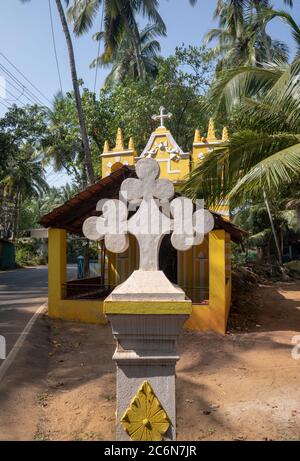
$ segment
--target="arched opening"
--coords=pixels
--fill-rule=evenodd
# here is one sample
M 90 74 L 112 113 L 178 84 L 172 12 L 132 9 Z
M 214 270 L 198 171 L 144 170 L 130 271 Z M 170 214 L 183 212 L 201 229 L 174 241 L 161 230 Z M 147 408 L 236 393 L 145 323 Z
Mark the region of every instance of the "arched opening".
M 163 240 L 161 244 L 159 255 L 159 269 L 163 271 L 166 276 L 172 283 L 177 284 L 178 282 L 178 263 L 177 250 L 173 246 L 171 242 L 171 235 L 166 235 Z

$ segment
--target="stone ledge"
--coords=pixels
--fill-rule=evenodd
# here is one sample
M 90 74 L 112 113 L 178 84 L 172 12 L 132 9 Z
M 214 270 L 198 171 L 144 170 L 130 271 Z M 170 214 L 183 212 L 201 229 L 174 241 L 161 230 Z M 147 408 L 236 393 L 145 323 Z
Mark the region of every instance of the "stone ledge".
M 140 350 L 138 354 L 136 351 L 126 351 L 122 352 L 116 351 L 113 356 L 113 360 L 120 364 L 134 366 L 139 366 L 152 364 L 162 366 L 167 364 L 172 365 L 177 362 L 180 358 L 178 354 L 169 353 L 157 355 L 152 354 L 152 355 L 148 354 L 140 355 L 141 351 Z

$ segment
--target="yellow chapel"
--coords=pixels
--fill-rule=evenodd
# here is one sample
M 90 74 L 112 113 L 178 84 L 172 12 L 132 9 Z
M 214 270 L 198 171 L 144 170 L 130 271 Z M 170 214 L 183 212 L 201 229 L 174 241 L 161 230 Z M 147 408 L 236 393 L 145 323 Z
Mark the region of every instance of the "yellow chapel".
M 68 234 L 82 236 L 82 224 L 86 218 L 96 214 L 96 204 L 102 198 L 117 198 L 122 181 L 129 177 L 135 177 L 135 165 L 143 157 L 153 158 L 160 164 L 160 177 L 169 179 L 176 185 L 180 186 L 185 181 L 192 169 L 217 147 L 228 141 L 228 131 L 224 127 L 221 140 L 217 138 L 213 119 L 209 121 L 207 136 L 203 136 L 196 130 L 191 152 L 184 152 L 177 143 L 172 134 L 164 125 L 165 119 L 171 118 L 171 114 L 165 114 L 164 108 L 160 108 L 160 114 L 152 117 L 160 122 L 159 126 L 151 135 L 143 151 L 139 154 L 135 147 L 133 137 L 125 146 L 122 130 L 118 128 L 115 145 L 112 149 L 106 141 L 101 156 L 102 177 L 98 182 L 42 218 L 41 224 L 49 229 L 49 316 L 95 323 L 105 323 L 106 319 L 103 314 L 103 300 L 116 286 L 125 281 L 138 266 L 139 257 L 137 242 L 130 235 L 131 243 L 129 249 L 123 254 L 114 254 L 106 251 L 103 245 L 99 245 L 99 263 L 100 271 L 97 277 L 88 276 L 82 280 L 68 281 L 66 273 L 66 243 Z M 192 314 L 186 324 L 186 328 L 202 331 L 212 330 L 225 334 L 231 301 L 231 242 L 239 243 L 243 240 L 245 233 L 230 222 L 229 207 L 228 203 L 224 203 L 218 209 L 212 210 L 215 221 L 215 229 L 206 236 L 203 243 L 186 252 L 176 251 L 170 244 L 170 237 L 166 236 L 162 243 L 160 253 L 160 268 L 173 283 L 178 284 L 192 301 L 193 305 Z

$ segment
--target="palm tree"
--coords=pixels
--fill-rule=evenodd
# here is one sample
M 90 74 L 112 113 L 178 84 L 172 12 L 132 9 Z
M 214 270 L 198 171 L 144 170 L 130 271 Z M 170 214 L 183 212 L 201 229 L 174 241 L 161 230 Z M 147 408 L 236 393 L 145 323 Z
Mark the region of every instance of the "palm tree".
M 18 151 L 16 157 L 10 161 L 10 162 L 7 174 L 3 177 L 0 183 L 4 191 L 5 207 L 8 212 L 4 220 L 11 230 L 11 237 L 14 238 L 18 235 L 20 207 L 25 198 L 40 197 L 42 193 L 48 190 L 48 185 L 45 179 L 45 172 L 42 163 L 42 157 L 36 154 L 33 148 L 28 144 L 24 144 Z
M 208 32 L 205 39 L 207 43 L 217 39 L 217 44 L 214 50 L 216 56 L 221 58 L 218 67 L 219 71 L 225 68 L 243 65 L 256 65 L 262 62 L 276 60 L 288 60 L 288 49 L 285 44 L 276 40 L 274 42 L 266 31 L 266 25 L 265 18 L 263 14 L 265 10 L 270 8 L 270 0 L 218 0 L 214 15 L 214 19 L 219 18 L 219 27 L 213 29 Z M 289 0 L 283 2 L 293 7 L 293 2 Z
M 155 23 L 163 35 L 166 31 L 165 25 L 157 9 L 159 3 L 158 0 L 78 0 L 74 0 L 73 4 L 69 10 L 69 17 L 72 21 L 74 25 L 74 32 L 78 35 L 88 31 L 91 27 L 102 3 L 104 10 L 104 22 L 103 26 L 104 30 L 102 35 L 105 45 L 105 54 L 108 59 L 112 59 L 124 37 L 126 34 L 131 42 L 135 57 L 138 76 L 140 78 L 144 78 L 144 71 L 142 63 L 140 37 L 137 23 L 135 18 L 137 14 L 141 13 L 146 16 Z
M 76 66 L 73 45 L 65 14 L 61 1 L 62 0 L 55 0 L 57 8 L 60 18 L 61 22 L 67 45 L 70 65 L 73 87 L 75 98 L 80 128 L 83 147 L 84 152 L 85 164 L 88 181 L 91 185 L 95 181 L 95 177 L 94 172 L 87 131 L 84 113 L 83 111 L 78 79 Z M 66 5 L 69 6 L 69 0 L 65 0 Z M 31 0 L 20 0 L 24 3 Z
M 300 106 L 299 102 L 300 86 L 300 28 L 288 13 L 280 11 L 268 11 L 269 17 L 279 17 L 291 26 L 297 47 L 296 56 L 291 64 L 283 63 L 268 63 L 258 67 L 243 67 L 226 71 L 213 87 L 209 105 L 226 107 L 229 113 L 237 109 L 241 125 L 249 127 L 233 134 L 229 142 L 206 157 L 203 163 L 194 170 L 184 189 L 192 197 L 203 197 L 209 204 L 216 204 L 228 197 L 233 207 L 245 203 L 256 202 L 265 198 L 275 196 L 289 184 L 293 184 L 297 181 L 300 170 Z
M 103 32 L 101 31 L 101 36 L 104 40 L 104 52 L 106 62 L 114 59 L 121 44 L 124 44 L 124 35 L 127 35 L 127 40 L 131 42 L 131 46 L 136 62 L 137 77 L 141 79 L 145 77 L 145 69 L 143 64 L 142 47 L 140 40 L 140 35 L 136 19 L 137 14 L 141 14 L 149 19 L 157 28 L 157 32 L 161 35 L 166 35 L 166 26 L 158 11 L 159 0 L 73 0 L 73 3 L 69 10 L 69 18 L 73 22 L 75 34 L 80 35 L 90 30 L 98 13 L 100 6 L 103 5 L 103 18 L 104 16 Z M 196 4 L 197 0 L 188 0 L 192 6 Z
M 92 62 L 91 67 L 99 66 L 106 66 L 112 64 L 112 69 L 105 81 L 105 86 L 110 87 L 119 83 L 127 77 L 136 78 L 138 74 L 137 64 L 132 43 L 128 36 L 124 34 L 118 48 L 116 49 L 111 57 L 108 56 L 104 53 Z M 158 53 L 161 50 L 160 43 L 154 38 L 161 33 L 155 24 L 146 26 L 139 34 L 139 39 L 141 50 L 141 60 L 144 76 L 148 75 L 154 77 L 157 75 L 157 61 Z M 94 36 L 95 40 L 99 40 L 103 37 L 101 32 Z
M 70 113 L 70 105 L 67 97 L 59 93 L 54 98 L 52 107 L 48 112 L 47 116 L 48 122 L 48 134 L 43 144 L 44 154 L 44 161 L 45 165 L 52 164 L 56 172 L 65 169 L 69 175 L 79 179 L 84 188 L 86 180 L 86 168 L 82 172 L 78 169 L 78 165 L 84 164 L 82 144 L 80 137 L 80 133 L 77 129 L 77 126 L 67 118 Z M 72 125 L 74 136 L 70 136 L 70 125 Z

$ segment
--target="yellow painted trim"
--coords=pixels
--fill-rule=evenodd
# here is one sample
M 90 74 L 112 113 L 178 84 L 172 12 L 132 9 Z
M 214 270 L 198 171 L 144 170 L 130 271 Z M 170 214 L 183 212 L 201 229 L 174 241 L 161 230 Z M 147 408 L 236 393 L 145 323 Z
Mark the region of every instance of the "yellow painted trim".
M 58 306 L 58 301 L 62 299 L 62 285 L 67 281 L 66 262 L 66 244 L 67 234 L 65 230 L 59 229 L 49 229 L 48 236 L 48 309 L 50 317 L 55 317 L 57 314 Z
M 49 314 L 50 317 L 64 320 L 75 321 L 86 323 L 95 324 L 107 324 L 107 320 L 103 312 L 103 301 L 97 300 L 59 300 L 56 305 L 55 313 Z
M 224 333 L 226 332 L 227 321 L 226 308 L 226 262 L 225 258 L 226 246 L 226 234 L 224 230 L 215 230 L 210 233 L 209 238 L 209 303 L 211 307 L 212 323 L 212 328 L 216 331 Z
M 212 331 L 211 325 L 212 321 L 211 316 L 211 309 L 209 305 L 199 305 L 192 304 L 192 311 L 191 315 L 184 325 L 185 329 L 197 331 Z
M 192 305 L 191 301 L 188 300 L 184 301 L 173 301 L 175 302 L 164 301 L 104 301 L 104 310 L 105 314 L 128 314 L 135 315 L 133 314 L 149 315 L 158 314 L 156 315 L 179 314 L 191 314 L 192 309 Z
M 231 278 L 226 277 L 226 242 L 228 238 L 224 230 L 214 230 L 209 235 L 209 305 L 194 304 L 192 307 L 192 314 L 185 324 L 186 329 L 202 331 L 214 331 L 222 334 L 226 334 L 227 322 L 230 308 L 231 296 Z
M 98 324 L 103 324 L 108 323 L 103 312 L 103 302 L 99 300 L 67 300 L 63 299 L 62 286 L 67 280 L 66 257 L 67 241 L 67 234 L 65 230 L 59 229 L 49 229 L 48 236 L 48 315 L 52 318 Z

